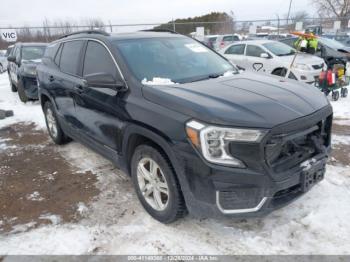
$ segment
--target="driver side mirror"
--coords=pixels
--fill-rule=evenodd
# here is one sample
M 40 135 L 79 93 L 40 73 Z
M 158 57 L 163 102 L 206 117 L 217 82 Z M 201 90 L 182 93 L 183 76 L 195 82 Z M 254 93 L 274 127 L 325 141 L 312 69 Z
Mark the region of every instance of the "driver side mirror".
M 125 82 L 121 79 L 115 79 L 115 77 L 108 73 L 95 73 L 93 74 L 89 74 L 84 77 L 85 85 L 88 87 L 102 88 L 106 88 L 113 89 L 119 91 L 123 91 L 127 90 L 127 88 Z
M 11 55 L 7 57 L 8 62 L 16 62 L 16 57 Z
M 262 58 L 269 59 L 270 57 L 270 55 L 266 53 L 261 53 L 260 56 Z

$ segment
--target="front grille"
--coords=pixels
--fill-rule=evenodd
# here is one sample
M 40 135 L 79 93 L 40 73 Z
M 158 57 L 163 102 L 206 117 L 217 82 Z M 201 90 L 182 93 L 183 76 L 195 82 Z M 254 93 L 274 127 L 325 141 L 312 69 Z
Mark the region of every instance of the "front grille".
M 324 63 L 316 65 L 312 65 L 312 67 L 316 70 L 322 69 L 324 67 Z
M 289 133 L 275 134 L 267 142 L 265 148 L 265 160 L 274 173 L 280 173 L 299 165 L 306 160 L 311 158 L 314 156 L 325 152 L 330 143 L 330 133 L 332 116 L 330 116 L 325 119 L 320 121 L 311 127 Z

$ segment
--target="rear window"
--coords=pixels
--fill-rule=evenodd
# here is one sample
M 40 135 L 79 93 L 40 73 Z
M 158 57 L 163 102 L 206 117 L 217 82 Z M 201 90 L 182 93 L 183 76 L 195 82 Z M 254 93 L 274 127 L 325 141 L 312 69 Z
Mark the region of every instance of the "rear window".
M 246 45 L 243 44 L 239 45 L 233 45 L 226 50 L 225 53 L 226 54 L 231 54 L 242 55 L 244 54 L 245 46 Z
M 80 60 L 80 55 L 82 47 L 84 42 L 82 41 L 76 40 L 78 41 L 73 41 L 64 43 L 61 55 L 60 63 L 60 67 L 63 72 L 68 73 L 74 75 L 78 75 L 78 67 Z
M 22 60 L 37 60 L 42 58 L 44 54 L 46 47 L 44 46 L 23 46 L 22 49 Z

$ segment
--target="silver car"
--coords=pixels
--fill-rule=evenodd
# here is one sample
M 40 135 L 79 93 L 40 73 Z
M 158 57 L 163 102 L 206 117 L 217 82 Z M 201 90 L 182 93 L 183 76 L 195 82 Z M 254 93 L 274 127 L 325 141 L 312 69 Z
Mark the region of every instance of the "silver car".
M 240 41 L 240 39 L 238 35 L 234 34 L 228 34 L 224 35 L 218 35 L 215 42 L 214 42 L 213 46 L 215 50 L 219 50 L 227 46 L 228 45 L 238 41 Z
M 240 69 L 281 76 L 285 76 L 295 56 L 296 49 L 277 41 L 265 40 L 253 40 L 251 41 L 244 41 L 232 44 L 221 50 L 220 53 L 239 67 Z M 326 67 L 324 60 L 316 56 L 314 56 L 309 54 L 299 53 L 296 58 L 292 69 L 289 75 L 289 78 L 301 81 L 310 84 L 316 82 L 322 70 L 327 68 Z

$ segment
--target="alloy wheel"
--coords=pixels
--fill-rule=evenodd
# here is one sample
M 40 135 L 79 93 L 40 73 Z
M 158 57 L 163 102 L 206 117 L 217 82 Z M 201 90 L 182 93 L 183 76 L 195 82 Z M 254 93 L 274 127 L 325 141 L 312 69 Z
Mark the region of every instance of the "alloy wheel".
M 137 169 L 137 177 L 138 185 L 145 200 L 152 208 L 158 211 L 162 211 L 165 210 L 169 202 L 169 189 L 168 184 L 164 175 L 161 169 L 157 163 L 153 159 L 146 157 L 148 158 L 143 158 L 139 161 Z
M 51 108 L 48 108 L 46 112 L 46 117 L 48 129 L 52 137 L 56 138 L 57 136 L 58 131 L 57 130 L 57 125 L 56 120 L 54 116 L 53 112 Z

